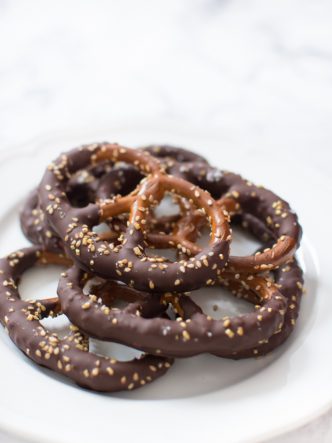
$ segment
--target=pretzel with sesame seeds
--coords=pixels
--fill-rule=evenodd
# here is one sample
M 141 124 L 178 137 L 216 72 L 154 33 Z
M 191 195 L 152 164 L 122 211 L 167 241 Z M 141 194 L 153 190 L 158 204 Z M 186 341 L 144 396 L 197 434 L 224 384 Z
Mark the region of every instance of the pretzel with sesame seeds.
M 68 260 L 50 253 L 46 253 L 36 247 L 31 247 L 16 252 L 0 260 L 0 321 L 7 330 L 11 339 L 26 356 L 40 365 L 46 367 L 71 379 L 80 386 L 97 391 L 110 392 L 135 389 L 144 385 L 163 375 L 172 364 L 172 360 L 167 358 L 145 355 L 141 358 L 136 358 L 130 361 L 117 361 L 113 358 L 97 355 L 89 352 L 89 341 L 88 336 L 81 332 L 76 326 L 72 326 L 69 334 L 62 338 L 44 328 L 40 322 L 43 318 L 57 316 L 60 312 L 60 304 L 58 298 L 26 301 L 21 299 L 19 293 L 17 285 L 21 276 L 25 271 L 38 264 L 59 263 L 67 264 Z
M 274 282 L 278 286 L 280 293 L 287 299 L 287 305 L 283 325 L 272 335 L 268 339 L 262 340 L 255 346 L 249 349 L 243 350 L 239 352 L 235 351 L 228 355 L 223 353 L 216 353 L 215 355 L 223 357 L 229 357 L 235 359 L 249 358 L 254 356 L 259 357 L 271 352 L 286 341 L 294 329 L 299 313 L 303 289 L 303 272 L 295 259 L 291 262 L 282 266 L 273 272 Z M 252 301 L 253 295 L 246 287 L 234 281 L 228 281 L 228 288 L 239 297 Z
M 272 278 L 274 282 L 278 287 L 280 291 L 287 300 L 287 308 L 284 321 L 282 328 L 258 346 L 248 350 L 232 354 L 231 358 L 237 359 L 246 358 L 253 356 L 261 356 L 271 352 L 286 341 L 294 329 L 299 314 L 302 296 L 304 290 L 303 286 L 304 282 L 302 269 L 295 258 L 293 260 L 277 269 L 267 278 Z M 262 222 L 247 214 L 243 214 L 234 220 L 261 241 L 266 244 L 273 243 L 273 237 L 270 231 L 266 228 Z M 241 296 L 248 299 L 252 299 L 253 293 L 242 287 L 239 294 L 239 286 L 234 288 L 236 293 Z M 264 247 L 260 249 L 264 250 Z
M 235 273 L 256 273 L 277 268 L 281 265 L 291 260 L 301 240 L 302 230 L 296 214 L 292 211 L 288 203 L 272 192 L 262 187 L 257 186 L 245 180 L 240 175 L 220 170 L 203 163 L 194 162 L 183 165 L 175 164 L 171 171 L 174 175 L 179 176 L 210 192 L 220 205 L 226 208 L 232 214 L 246 214 L 254 217 L 264 224 L 267 230 L 274 239 L 274 244 L 264 250 L 253 255 L 242 257 L 230 256 L 227 267 Z
M 287 306 L 283 324 L 270 338 L 262 340 L 254 347 L 240 351 L 232 351 L 231 353 L 219 352 L 214 355 L 226 358 L 239 359 L 263 356 L 277 348 L 286 341 L 294 329 L 299 314 L 303 290 L 303 272 L 296 259 L 293 260 L 273 271 L 267 271 L 261 276 L 266 280 L 268 284 L 273 282 L 287 301 Z M 245 282 L 246 276 L 239 274 L 235 275 L 226 270 L 221 276 L 219 280 L 220 284 L 225 287 L 237 297 L 244 299 L 256 305 L 258 301 L 257 296 Z M 248 214 L 238 215 L 232 219 L 232 223 L 239 224 L 247 231 L 254 235 L 256 238 L 264 243 L 273 241 L 273 237 L 261 221 Z M 202 313 L 201 308 L 191 299 L 186 298 L 184 304 L 182 299 L 179 299 L 177 303 L 178 310 L 185 318 L 189 318 L 196 313 Z M 259 249 L 264 251 L 264 247 Z
M 126 311 L 112 308 L 88 294 L 83 292 L 85 273 L 76 266 L 72 266 L 59 279 L 58 291 L 63 311 L 73 323 L 88 334 L 102 340 L 111 340 L 137 348 L 152 354 L 173 357 L 187 357 L 207 352 L 229 354 L 233 352 L 240 352 L 258 345 L 262 340 L 266 340 L 282 327 L 286 308 L 286 301 L 275 285 L 262 277 L 248 275 L 241 278 L 247 287 L 255 294 L 257 299 L 255 312 L 242 315 L 215 320 L 198 310 L 183 319 L 179 317 L 175 320 L 147 315 L 138 311 L 134 308 Z M 188 304 L 194 305 L 188 296 L 178 296 L 168 293 L 161 296 L 161 300 L 167 305 L 175 299 L 183 311 L 188 314 Z M 116 297 L 119 287 L 113 283 L 110 296 Z M 159 294 L 149 294 L 156 300 L 157 306 L 160 301 Z M 238 278 L 230 274 L 229 278 Z
M 83 207 L 96 200 L 105 200 L 114 198 L 118 194 L 123 196 L 133 191 L 144 176 L 135 167 L 123 164 L 117 167 L 105 162 L 79 171 L 69 179 L 66 193 L 71 204 L 77 207 Z M 59 252 L 63 251 L 62 241 L 49 224 L 43 211 L 40 207 L 38 199 L 38 190 L 34 189 L 28 196 L 20 213 L 20 222 L 22 230 L 27 239 L 36 245 L 42 245 L 47 251 Z M 185 244 L 190 240 L 183 237 L 181 227 L 176 228 L 176 222 L 183 226 L 186 222 L 186 217 L 172 216 L 167 216 L 157 219 L 150 215 L 149 222 L 151 228 L 147 234 L 147 242 L 151 248 L 165 248 L 171 246 L 181 247 L 183 253 L 190 255 L 194 247 L 193 242 L 188 249 Z M 165 168 L 172 168 L 175 163 L 198 162 L 207 162 L 204 158 L 188 150 L 168 145 L 150 145 L 142 149 L 161 160 Z M 120 231 L 124 231 L 127 223 L 127 214 L 107 220 L 110 230 L 99 234 L 100 238 L 104 240 L 117 240 Z M 183 216 L 189 206 L 184 204 L 183 198 L 179 201 Z M 204 223 L 204 217 L 197 215 L 196 220 L 200 226 Z M 185 229 L 186 233 L 194 228 L 191 223 Z M 166 230 L 169 237 L 165 237 Z
M 228 222 L 228 217 L 207 192 L 180 178 L 171 176 L 165 173 L 158 160 L 141 150 L 135 150 L 107 143 L 84 146 L 64 154 L 48 167 L 39 187 L 39 201 L 49 223 L 63 241 L 67 252 L 81 268 L 108 279 L 116 279 L 124 282 L 137 289 L 158 292 L 173 290 L 181 292 L 201 287 L 208 279 L 213 283 L 227 262 L 231 237 Z M 209 245 L 192 258 L 178 261 L 171 261 L 161 257 L 148 256 L 145 252 L 146 247 L 147 217 L 152 207 L 157 205 L 167 192 L 184 197 L 200 210 L 208 220 L 211 227 L 211 237 Z M 82 208 L 72 207 L 65 193 L 67 180 L 78 171 L 104 161 L 115 163 L 124 162 L 134 165 L 145 177 L 139 184 L 135 191 L 125 196 L 116 197 L 112 200 L 98 201 Z M 102 240 L 92 228 L 103 221 L 126 212 L 130 212 L 128 227 L 118 240 L 120 244 L 114 245 Z

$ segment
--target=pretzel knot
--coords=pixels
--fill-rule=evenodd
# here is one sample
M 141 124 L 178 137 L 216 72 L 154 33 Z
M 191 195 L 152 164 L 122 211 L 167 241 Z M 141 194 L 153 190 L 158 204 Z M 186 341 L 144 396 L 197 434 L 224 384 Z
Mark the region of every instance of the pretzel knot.
M 48 222 L 63 241 L 67 252 L 81 268 L 105 278 L 119 280 L 137 289 L 159 292 L 168 291 L 172 288 L 178 292 L 193 290 L 207 284 L 215 284 L 228 259 L 231 236 L 228 220 L 228 215 L 212 197 L 208 191 L 203 190 L 182 178 L 167 174 L 159 161 L 146 152 L 122 147 L 116 144 L 95 144 L 81 147 L 61 156 L 49 166 L 45 173 L 39 188 L 40 208 L 45 212 Z M 211 232 L 209 245 L 193 256 L 176 261 L 171 261 L 161 256 L 149 256 L 146 251 L 149 232 L 149 216 L 153 207 L 158 205 L 166 193 L 174 194 L 187 200 L 192 206 L 196 207 L 209 225 Z M 72 207 L 65 192 L 68 181 L 78 171 L 103 162 L 115 163 L 124 162 L 133 165 L 145 176 L 131 194 L 104 200 L 99 200 L 82 208 Z M 126 229 L 113 243 L 109 243 L 101 238 L 92 228 L 111 218 L 125 213 L 130 213 Z

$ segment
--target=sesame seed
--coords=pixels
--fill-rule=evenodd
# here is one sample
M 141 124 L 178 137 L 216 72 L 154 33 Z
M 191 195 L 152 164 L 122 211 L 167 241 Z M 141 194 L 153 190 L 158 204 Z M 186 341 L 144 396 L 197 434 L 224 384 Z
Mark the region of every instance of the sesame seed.
M 233 338 L 235 334 L 234 333 L 231 329 L 227 329 L 226 328 L 225 333 L 229 338 Z
M 91 372 L 92 376 L 98 376 L 99 374 L 99 369 L 97 368 L 93 368 Z
M 237 329 L 237 333 L 239 336 L 243 336 L 244 332 L 243 327 L 238 327 Z
M 107 367 L 106 370 L 109 375 L 112 376 L 114 375 L 114 371 L 111 367 Z

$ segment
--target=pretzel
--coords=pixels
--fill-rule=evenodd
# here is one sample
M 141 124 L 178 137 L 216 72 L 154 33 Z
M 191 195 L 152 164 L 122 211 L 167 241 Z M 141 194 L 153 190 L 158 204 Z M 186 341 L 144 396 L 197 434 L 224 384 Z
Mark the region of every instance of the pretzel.
M 266 340 L 273 334 L 282 327 L 286 306 L 285 298 L 281 295 L 276 286 L 263 278 L 249 275 L 243 277 L 248 288 L 256 294 L 258 300 L 255 312 L 221 320 L 214 320 L 201 312 L 195 311 L 194 315 L 174 320 L 156 317 L 150 318 L 132 309 L 128 312 L 116 309 L 112 309 L 99 302 L 93 294 L 85 294 L 83 290 L 85 273 L 76 266 L 72 266 L 59 279 L 58 291 L 63 311 L 71 321 L 88 334 L 103 340 L 111 340 L 131 346 L 152 354 L 176 357 L 186 357 L 206 352 L 221 353 L 240 352 L 258 344 L 261 340 Z M 175 299 L 181 308 L 194 303 L 186 296 L 176 296 L 168 293 L 161 298 L 166 305 Z M 114 297 L 119 289 L 115 284 L 112 288 Z
M 238 214 L 250 215 L 261 221 L 276 242 L 265 250 L 249 256 L 242 257 L 230 256 L 228 264 L 228 269 L 236 273 L 257 273 L 267 270 L 272 270 L 291 260 L 301 240 L 302 231 L 296 215 L 291 209 L 288 203 L 272 192 L 245 180 L 239 175 L 217 169 L 203 163 L 194 162 L 183 165 L 175 164 L 172 173 L 185 179 L 209 191 L 221 207 L 225 208 L 231 215 Z M 196 248 L 191 251 L 196 254 L 199 250 Z
M 21 275 L 28 269 L 37 264 L 60 263 L 68 264 L 68 260 L 53 254 L 44 252 L 35 246 L 17 251 L 0 261 L 0 321 L 7 330 L 11 339 L 27 356 L 38 364 L 44 366 L 69 378 L 79 385 L 92 390 L 110 392 L 135 389 L 152 381 L 164 374 L 172 364 L 172 360 L 165 358 L 145 355 L 141 358 L 130 361 L 122 362 L 109 357 L 100 356 L 89 352 L 89 344 L 88 337 L 75 326 L 71 326 L 71 333 L 62 339 L 55 333 L 51 333 L 41 325 L 40 320 L 50 316 L 57 316 L 60 312 L 60 306 L 58 298 L 52 298 L 44 300 L 33 300 L 29 301 L 21 300 L 17 286 Z
M 231 357 L 235 359 L 246 358 L 254 356 L 262 356 L 272 351 L 286 341 L 286 340 L 292 332 L 295 326 L 299 314 L 302 295 L 304 290 L 303 287 L 304 282 L 303 277 L 303 272 L 295 258 L 292 261 L 273 271 L 273 280 L 287 300 L 287 308 L 283 325 L 280 330 L 258 346 L 252 349 L 238 353 L 234 353 Z M 263 223 L 251 216 L 243 215 L 238 218 L 237 222 L 241 224 L 244 228 L 250 232 L 257 238 L 265 243 L 272 240 L 270 232 L 266 228 Z M 246 298 L 252 297 L 252 293 L 250 294 L 243 286 L 242 291 L 242 296 Z
M 159 292 L 174 290 L 180 292 L 198 288 L 210 280 L 212 285 L 228 260 L 230 234 L 227 215 L 216 204 L 208 192 L 204 191 L 182 179 L 167 175 L 163 170 L 158 161 L 143 151 L 129 149 L 113 144 L 84 146 L 61 156 L 49 166 L 39 187 L 39 197 L 41 209 L 45 212 L 48 221 L 66 245 L 66 250 L 81 267 L 102 277 L 120 280 L 140 290 Z M 193 258 L 171 262 L 162 257 L 150 257 L 145 254 L 145 243 L 146 221 L 151 206 L 158 204 L 166 192 L 175 193 L 190 200 L 191 204 L 201 209 L 211 225 L 211 239 L 209 245 Z M 71 206 L 65 193 L 66 182 L 77 171 L 106 160 L 113 163 L 124 162 L 135 165 L 141 173 L 148 175 L 139 185 L 133 193 L 123 197 L 117 197 L 112 200 L 100 201 L 83 208 L 75 208 Z M 121 244 L 115 245 L 101 240 L 97 233 L 92 231 L 92 227 L 107 219 L 125 212 L 130 212 L 128 226 L 125 233 L 118 239 Z
M 295 259 L 270 273 L 265 272 L 267 281 L 273 281 L 287 301 L 287 307 L 283 324 L 281 328 L 267 340 L 263 340 L 256 346 L 239 352 L 233 351 L 229 354 L 222 352 L 216 353 L 215 355 L 228 358 L 237 359 L 262 356 L 272 351 L 286 341 L 293 330 L 299 313 L 303 289 L 303 271 Z M 241 280 L 243 276 L 237 275 L 237 279 L 229 273 L 225 272 L 220 278 L 220 283 L 223 285 L 236 296 L 245 299 L 254 304 L 258 302 L 256 294 Z M 232 219 L 232 223 L 235 222 L 241 225 L 258 239 L 264 242 L 271 241 L 271 235 L 262 222 L 247 214 L 243 214 Z M 178 304 L 178 310 L 186 317 L 191 316 L 197 312 L 202 313 L 201 308 L 191 299 L 185 306 Z
M 239 352 L 233 351 L 230 355 L 220 354 L 215 354 L 224 357 L 229 357 L 236 359 L 248 358 L 254 356 L 259 357 L 271 352 L 285 342 L 293 330 L 299 313 L 301 300 L 303 291 L 303 272 L 295 259 L 293 261 L 285 265 L 274 271 L 274 278 L 275 282 L 283 296 L 287 298 L 287 307 L 284 320 L 282 327 L 266 340 L 262 340 L 258 345 L 252 348 Z M 243 298 L 248 299 L 252 296 L 245 287 L 239 288 L 229 283 L 228 289 L 232 289 L 233 293 Z

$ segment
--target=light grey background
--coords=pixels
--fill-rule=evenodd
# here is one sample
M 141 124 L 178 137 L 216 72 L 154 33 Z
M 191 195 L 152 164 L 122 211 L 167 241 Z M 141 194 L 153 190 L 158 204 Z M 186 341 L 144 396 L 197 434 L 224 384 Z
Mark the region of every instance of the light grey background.
M 219 128 L 228 144 L 235 152 L 238 145 L 265 150 L 271 154 L 271 171 L 274 156 L 281 156 L 288 162 L 288 152 L 296 152 L 299 160 L 294 169 L 307 162 L 331 177 L 332 169 L 332 4 L 330 0 L 75 0 L 0 0 L 0 149 L 8 149 L 41 134 L 71 128 L 104 126 L 133 121 L 164 120 L 206 128 Z M 332 442 L 331 412 L 302 429 L 277 439 L 273 443 Z M 7 443 L 18 442 L 0 434 L 0 442 Z

